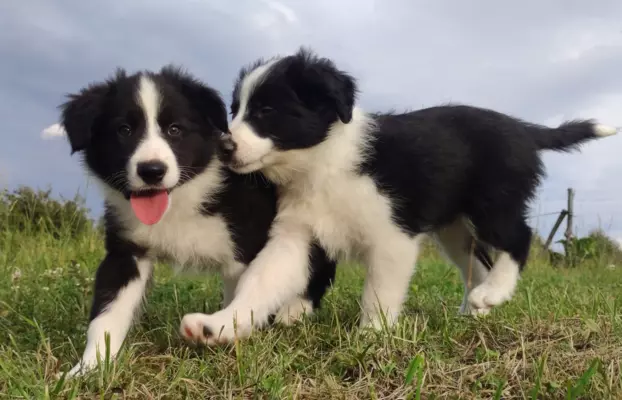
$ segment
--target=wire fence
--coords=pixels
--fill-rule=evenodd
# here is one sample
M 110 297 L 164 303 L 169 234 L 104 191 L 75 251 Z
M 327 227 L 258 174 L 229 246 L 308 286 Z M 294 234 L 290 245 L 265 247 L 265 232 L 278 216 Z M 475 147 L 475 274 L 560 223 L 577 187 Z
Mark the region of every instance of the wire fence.
M 575 189 L 569 188 L 567 202 L 559 199 L 545 201 L 549 203 L 554 203 L 560 209 L 556 211 L 540 211 L 531 213 L 527 218 L 530 223 L 537 232 L 547 238 L 545 246 L 560 247 L 555 237 L 576 238 L 591 235 L 596 232 L 602 233 L 622 246 L 622 226 L 615 221 L 620 219 L 615 215 L 618 208 L 612 209 L 611 206 L 616 206 L 622 202 L 608 197 L 598 196 L 592 198 L 575 200 Z M 560 226 L 565 219 L 566 225 L 565 229 Z M 556 217 L 555 221 L 548 217 Z M 577 205 L 580 211 L 576 211 Z

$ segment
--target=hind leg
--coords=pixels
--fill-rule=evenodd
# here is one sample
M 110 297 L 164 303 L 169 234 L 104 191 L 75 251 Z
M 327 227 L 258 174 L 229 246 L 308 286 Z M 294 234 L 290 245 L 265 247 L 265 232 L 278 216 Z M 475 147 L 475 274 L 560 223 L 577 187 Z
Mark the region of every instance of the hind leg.
M 408 288 L 415 266 L 421 242 L 425 236 L 420 234 L 412 238 L 400 232 L 385 238 L 374 245 L 370 251 L 367 261 L 368 265 L 362 299 L 362 313 L 360 327 L 369 327 L 379 330 L 385 326 L 390 327 L 396 323 L 400 313 L 407 294 Z
M 511 299 L 514 293 L 521 272 L 527 260 L 532 234 L 524 219 L 520 218 L 511 223 L 500 224 L 482 223 L 474 222 L 476 226 L 478 237 L 500 250 L 500 254 L 493 267 L 482 283 L 473 289 L 467 298 L 471 307 L 477 309 L 489 309 Z
M 330 260 L 324 250 L 315 242 L 311 248 L 310 265 L 310 276 L 306 291 L 303 295 L 296 296 L 280 308 L 275 317 L 275 321 L 286 325 L 290 325 L 298 321 L 305 315 L 310 315 L 314 310 L 319 308 L 323 297 L 332 284 L 334 280 L 336 272 L 336 262 Z
M 487 278 L 489 267 L 485 264 L 490 264 L 490 262 L 482 261 L 485 257 L 475 255 L 475 248 L 476 243 L 473 236 L 461 218 L 449 225 L 444 227 L 435 232 L 434 238 L 447 258 L 455 264 L 460 270 L 464 286 L 464 294 L 462 303 L 459 310 L 460 314 L 486 314 L 488 309 L 471 308 L 468 297 L 472 289 L 480 285 Z

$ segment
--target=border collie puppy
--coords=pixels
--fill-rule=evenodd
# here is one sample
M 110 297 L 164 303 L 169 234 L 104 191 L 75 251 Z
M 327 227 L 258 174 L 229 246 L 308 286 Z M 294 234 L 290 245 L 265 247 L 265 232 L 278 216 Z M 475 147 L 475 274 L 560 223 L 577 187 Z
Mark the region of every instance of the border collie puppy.
M 129 329 L 151 277 L 154 261 L 161 258 L 205 271 L 215 269 L 221 273 L 224 281 L 224 304 L 231 302 L 239 278 L 267 241 L 269 230 L 277 211 L 276 187 L 258 174 L 254 176 L 236 175 L 225 168 L 217 155 L 219 136 L 228 129 L 226 106 L 216 91 L 177 68 L 169 66 L 158 72 L 142 72 L 130 75 L 121 70 L 111 79 L 87 86 L 62 106 L 62 119 L 73 153 L 81 152 L 87 169 L 102 186 L 105 198 L 106 254 L 97 271 L 86 346 L 81 362 L 70 371 L 71 376 L 95 366 L 97 348 L 103 355 L 105 331 L 110 334 L 110 350 L 112 357 L 117 353 Z M 303 275 L 310 280 L 284 301 L 276 316 L 277 320 L 290 323 L 319 305 L 322 297 L 334 278 L 335 264 L 318 245 L 305 249 L 312 255 L 304 263 L 310 270 Z M 182 330 L 182 335 L 191 341 L 199 338 L 188 330 Z M 270 280 L 289 279 L 285 276 L 271 275 Z M 277 285 L 289 285 L 286 280 Z M 283 297 L 278 292 L 270 296 Z
M 368 271 L 363 293 L 361 325 L 378 328 L 384 323 L 393 324 L 400 313 L 417 257 L 420 242 L 425 235 L 435 236 L 449 258 L 461 269 L 466 289 L 462 310 L 481 314 L 511 298 L 527 258 L 532 233 L 526 222 L 528 203 L 545 172 L 538 151 L 546 149 L 566 151 L 592 139 L 616 133 L 616 129 L 588 121 L 572 121 L 555 128 L 537 126 L 494 111 L 466 106 L 449 105 L 400 114 L 367 114 L 355 106 L 356 81 L 329 61 L 301 48 L 295 55 L 258 62 L 242 71 L 233 93 L 231 133 L 222 138 L 229 167 L 240 174 L 261 171 L 279 186 L 280 200 L 277 217 L 267 244 L 253 261 L 239 286 L 234 299 L 226 308 L 212 315 L 194 315 L 182 322 L 196 333 L 208 333 L 201 339 L 208 343 L 231 340 L 234 335 L 232 320 L 237 312 L 237 335 L 248 335 L 251 329 L 251 309 L 256 323 L 260 323 L 284 301 L 304 288 L 308 275 L 306 264 L 310 240 L 317 239 L 331 256 L 356 257 L 365 263 Z M 498 251 L 498 257 L 489 272 L 479 257 L 470 257 L 474 239 Z

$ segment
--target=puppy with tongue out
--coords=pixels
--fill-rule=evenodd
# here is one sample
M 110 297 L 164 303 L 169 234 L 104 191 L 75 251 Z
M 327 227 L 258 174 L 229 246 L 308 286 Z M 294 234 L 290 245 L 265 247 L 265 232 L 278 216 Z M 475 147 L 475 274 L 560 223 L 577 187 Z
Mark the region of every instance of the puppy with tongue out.
M 139 145 L 129 162 L 128 174 L 131 187 L 135 189 L 130 192 L 129 198 L 132 210 L 139 221 L 148 226 L 154 225 L 161 221 L 165 213 L 170 207 L 170 197 L 168 188 L 174 187 L 179 183 L 180 173 L 176 158 L 170 146 L 157 132 L 162 129 L 155 128 L 153 133 L 149 132 Z M 173 132 L 178 129 L 174 126 L 168 130 Z
M 130 195 L 130 201 L 132 209 L 137 218 L 145 225 L 153 225 L 158 223 L 162 218 L 168 209 L 170 202 L 168 190 L 150 190 L 146 191 L 135 192 Z
M 233 302 L 238 281 L 268 240 L 277 205 L 276 186 L 269 184 L 255 184 L 257 180 L 233 173 L 222 165 L 218 157 L 221 133 L 228 130 L 226 106 L 218 93 L 194 77 L 174 67 L 165 67 L 159 72 L 138 72 L 130 75 L 121 70 L 111 79 L 87 86 L 78 93 L 72 94 L 62 108 L 62 121 L 73 152 L 81 155 L 89 172 L 101 184 L 105 198 L 105 256 L 100 263 L 95 279 L 86 345 L 81 360 L 69 371 L 69 376 L 81 374 L 97 366 L 105 348 L 115 358 L 148 292 L 156 261 L 160 260 L 203 273 L 215 272 L 221 275 L 223 282 L 222 305 Z M 317 245 L 310 260 L 308 289 L 273 311 L 275 321 L 292 322 L 318 307 L 335 274 L 335 264 Z M 198 323 L 180 328 L 180 334 L 189 341 L 200 342 L 204 331 Z

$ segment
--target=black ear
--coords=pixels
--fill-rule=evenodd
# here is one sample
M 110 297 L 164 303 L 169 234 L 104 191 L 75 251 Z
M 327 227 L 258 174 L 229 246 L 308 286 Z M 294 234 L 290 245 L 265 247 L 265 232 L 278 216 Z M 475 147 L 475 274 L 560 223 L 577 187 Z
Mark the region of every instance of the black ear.
M 67 95 L 70 100 L 60 106 L 61 112 L 61 122 L 64 127 L 70 143 L 72 154 L 85 149 L 90 141 L 92 133 L 92 128 L 94 123 L 102 109 L 104 101 L 111 88 L 111 82 L 91 85 L 83 89 L 79 93 Z
M 160 72 L 163 78 L 175 83 L 180 89 L 182 93 L 188 100 L 193 107 L 194 107 L 221 132 L 227 132 L 228 128 L 227 113 L 226 106 L 219 92 L 200 81 L 184 71 L 179 67 L 170 65 L 163 68 Z
M 352 117 L 352 113 L 357 93 L 356 81 L 353 77 L 346 73 L 337 69 L 333 62 L 325 58 L 319 58 L 308 49 L 302 48 L 298 52 L 294 57 L 294 63 L 299 69 L 302 86 L 299 91 L 299 96 L 312 108 L 323 108 L 326 104 L 330 105 L 332 109 L 343 123 L 347 123 L 351 121 Z

